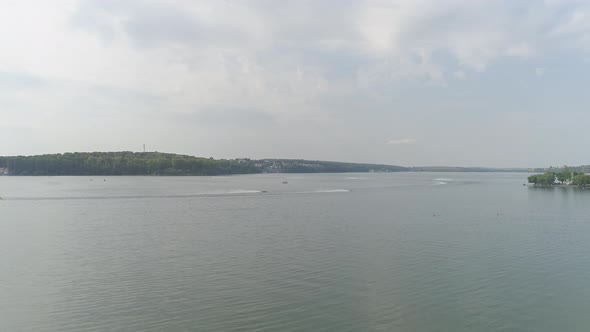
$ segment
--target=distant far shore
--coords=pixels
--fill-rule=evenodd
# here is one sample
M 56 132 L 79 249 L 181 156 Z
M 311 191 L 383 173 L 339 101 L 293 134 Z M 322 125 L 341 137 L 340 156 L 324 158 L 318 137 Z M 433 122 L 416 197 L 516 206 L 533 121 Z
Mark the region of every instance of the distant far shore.
M 409 167 L 381 164 L 337 162 L 296 159 L 252 159 L 248 158 L 226 159 L 215 159 L 168 153 L 156 152 L 136 152 L 122 151 L 120 152 L 81 152 L 24 156 L 0 156 L 0 175 L 23 176 L 108 176 L 131 175 L 158 176 L 202 176 L 244 174 L 283 173 L 347 173 L 356 172 L 363 173 L 380 172 L 526 172 L 541 171 L 545 169 L 515 168 L 455 167 L 441 166 Z

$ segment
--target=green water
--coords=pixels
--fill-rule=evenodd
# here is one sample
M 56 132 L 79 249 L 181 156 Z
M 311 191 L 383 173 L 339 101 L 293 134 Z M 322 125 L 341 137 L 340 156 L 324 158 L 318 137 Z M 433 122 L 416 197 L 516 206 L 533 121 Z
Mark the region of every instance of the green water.
M 0 304 L 0 331 L 482 331 L 590 331 L 590 191 L 564 188 L 547 189 L 522 187 L 526 174 L 457 173 L 396 173 L 392 174 L 361 174 L 259 175 L 221 177 L 0 177 Z

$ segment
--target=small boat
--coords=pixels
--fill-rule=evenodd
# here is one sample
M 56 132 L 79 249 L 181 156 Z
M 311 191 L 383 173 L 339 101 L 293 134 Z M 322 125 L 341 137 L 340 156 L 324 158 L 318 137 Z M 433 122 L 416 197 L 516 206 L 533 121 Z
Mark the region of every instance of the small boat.
M 288 181 L 286 179 L 281 183 L 284 184 L 288 184 Z

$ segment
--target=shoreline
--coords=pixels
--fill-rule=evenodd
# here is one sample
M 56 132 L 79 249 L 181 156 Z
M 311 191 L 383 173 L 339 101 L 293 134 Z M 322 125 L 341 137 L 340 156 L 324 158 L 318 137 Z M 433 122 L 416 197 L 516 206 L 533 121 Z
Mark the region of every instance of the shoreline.
M 589 189 L 590 187 L 590 186 L 584 186 L 568 184 L 558 184 L 550 185 L 532 184 L 523 184 L 528 187 L 549 188 L 570 188 Z

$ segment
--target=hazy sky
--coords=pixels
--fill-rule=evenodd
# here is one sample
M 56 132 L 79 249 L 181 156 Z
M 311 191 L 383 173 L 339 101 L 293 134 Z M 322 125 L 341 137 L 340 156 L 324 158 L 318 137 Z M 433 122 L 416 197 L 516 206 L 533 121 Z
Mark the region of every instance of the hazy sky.
M 50 1 L 0 0 L 0 155 L 51 153 L 71 151 L 141 150 L 142 144 L 153 150 L 220 158 L 251 157 L 276 157 L 389 163 L 403 165 L 535 166 L 590 164 L 590 1 L 501 1 L 449 0 L 351 1 L 347 0 L 253 1 L 208 1 L 54 0 Z

